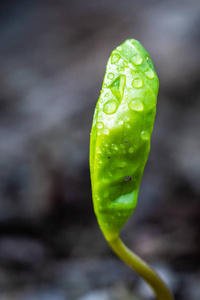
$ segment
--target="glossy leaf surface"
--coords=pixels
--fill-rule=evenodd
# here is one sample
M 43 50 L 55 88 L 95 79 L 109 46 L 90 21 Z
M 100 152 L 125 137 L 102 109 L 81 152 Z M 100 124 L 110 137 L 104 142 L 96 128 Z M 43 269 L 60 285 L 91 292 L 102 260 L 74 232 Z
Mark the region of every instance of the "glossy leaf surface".
M 159 83 L 151 58 L 142 45 L 137 40 L 129 39 L 112 52 L 106 67 L 106 71 L 100 96 L 95 109 L 91 133 L 90 148 L 90 165 L 92 188 L 92 192 L 94 208 L 99 225 L 107 240 L 111 240 L 118 236 L 119 232 L 131 215 L 136 207 L 139 188 L 145 165 L 147 161 L 150 149 L 150 140 L 153 128 L 156 111 L 156 106 Z

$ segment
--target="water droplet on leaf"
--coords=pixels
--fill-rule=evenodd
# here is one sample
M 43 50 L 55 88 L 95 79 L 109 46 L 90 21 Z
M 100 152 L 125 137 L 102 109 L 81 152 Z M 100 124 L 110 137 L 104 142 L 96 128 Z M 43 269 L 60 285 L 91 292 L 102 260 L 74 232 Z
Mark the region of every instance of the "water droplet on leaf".
M 110 134 L 109 133 L 109 128 L 108 130 L 107 128 L 103 130 L 103 133 L 106 135 Z
M 119 51 L 122 51 L 122 47 L 120 46 L 119 45 L 116 49 Z
M 149 69 L 149 70 L 145 72 L 146 76 L 150 79 L 153 79 L 155 76 L 153 70 Z
M 142 62 L 142 57 L 138 54 L 137 54 L 132 57 L 132 61 L 134 65 L 140 65 Z
M 114 78 L 114 74 L 113 73 L 109 73 L 107 77 L 108 79 L 112 80 Z
M 144 107 L 143 108 L 143 104 L 142 101 L 138 98 L 134 99 L 128 104 L 130 105 L 128 105 L 131 110 L 136 111 L 142 111 Z
M 119 166 L 121 168 L 125 168 L 127 166 L 127 162 L 121 162 Z
M 104 126 L 105 125 L 101 122 L 99 122 L 98 121 L 97 126 L 98 129 L 102 129 Z
M 111 63 L 114 64 L 119 61 L 120 57 L 120 55 L 118 54 L 114 54 L 111 58 Z
M 119 67 L 118 66 L 117 71 L 122 72 L 126 69 L 123 67 Z
M 142 139 L 144 140 L 148 140 L 149 139 L 149 135 L 147 131 L 142 131 L 141 134 Z
M 132 85 L 134 88 L 141 88 L 143 85 L 143 80 L 140 78 L 137 77 L 133 80 Z
M 125 122 L 125 127 L 129 129 L 130 128 L 130 124 L 126 123 Z
M 122 119 L 118 119 L 118 123 L 119 125 L 123 125 L 124 121 Z
M 133 147 L 130 147 L 128 151 L 129 153 L 133 153 L 134 149 Z
M 111 148 L 114 150 L 118 150 L 118 149 L 117 145 L 113 144 L 112 143 Z
M 128 62 L 126 61 L 123 62 L 124 67 L 128 67 Z
M 116 101 L 114 100 L 110 100 L 106 102 L 103 108 L 104 113 L 108 114 L 112 114 L 116 112 L 118 106 Z

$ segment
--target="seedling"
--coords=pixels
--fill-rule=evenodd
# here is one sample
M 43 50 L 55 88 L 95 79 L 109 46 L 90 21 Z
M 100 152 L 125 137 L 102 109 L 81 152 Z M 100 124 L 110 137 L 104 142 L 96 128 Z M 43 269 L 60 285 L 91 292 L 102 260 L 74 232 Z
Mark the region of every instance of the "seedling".
M 92 126 L 90 145 L 90 167 L 94 210 L 100 227 L 108 243 L 115 253 L 128 265 L 134 270 L 151 286 L 155 293 L 158 300 L 173 300 L 169 290 L 157 274 L 140 258 L 124 245 L 119 236 L 120 231 L 132 214 L 136 206 L 139 189 L 145 165 L 147 161 L 150 149 L 150 140 L 153 128 L 156 111 L 156 106 L 159 83 L 151 58 L 145 49 L 137 40 L 129 39 L 112 52 L 107 64 L 101 93 L 95 109 Z

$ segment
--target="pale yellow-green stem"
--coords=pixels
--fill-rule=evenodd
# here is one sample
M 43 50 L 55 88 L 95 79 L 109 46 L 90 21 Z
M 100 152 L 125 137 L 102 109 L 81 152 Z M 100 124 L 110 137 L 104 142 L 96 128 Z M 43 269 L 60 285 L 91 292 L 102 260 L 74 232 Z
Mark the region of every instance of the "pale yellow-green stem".
M 173 300 L 173 298 L 169 290 L 162 280 L 161 279 L 151 268 L 151 267 L 129 249 L 125 246 L 125 244 L 121 241 L 120 237 L 118 237 L 113 240 L 109 241 L 108 242 L 113 251 L 129 266 L 143 278 L 151 287 L 154 291 L 157 297 L 157 300 Z

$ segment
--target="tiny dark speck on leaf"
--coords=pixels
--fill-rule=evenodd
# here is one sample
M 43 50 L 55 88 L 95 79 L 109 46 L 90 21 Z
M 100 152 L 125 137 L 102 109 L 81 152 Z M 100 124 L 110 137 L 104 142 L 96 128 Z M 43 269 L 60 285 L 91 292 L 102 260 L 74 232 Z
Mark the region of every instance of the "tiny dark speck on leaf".
M 128 140 L 125 141 L 128 142 Z
M 110 156 L 107 157 L 110 159 Z
M 129 181 L 133 178 L 131 176 L 127 176 L 125 179 L 127 181 Z

